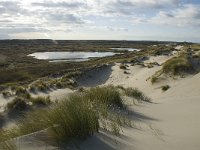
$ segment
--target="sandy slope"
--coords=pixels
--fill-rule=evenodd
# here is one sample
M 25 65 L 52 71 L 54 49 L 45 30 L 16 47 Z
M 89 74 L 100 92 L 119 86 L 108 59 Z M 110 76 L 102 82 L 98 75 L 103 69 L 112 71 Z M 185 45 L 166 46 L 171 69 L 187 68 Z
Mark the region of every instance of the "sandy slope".
M 128 72 L 131 74 L 124 74 L 118 65 L 112 66 L 112 72 L 109 79 L 106 81 L 105 85 L 110 84 L 118 85 L 122 85 L 126 87 L 136 87 L 144 91 L 147 95 L 151 97 L 154 103 L 150 104 L 140 104 L 137 106 L 134 105 L 129 108 L 133 111 L 132 116 L 135 121 L 135 128 L 124 128 L 123 131 L 122 136 L 118 137 L 114 137 L 106 134 L 102 132 L 89 139 L 81 144 L 80 149 L 107 149 L 148 150 L 150 149 L 155 150 L 199 150 L 200 148 L 200 128 L 199 130 L 200 122 L 200 74 L 182 79 L 176 80 L 170 80 L 157 84 L 153 85 L 148 81 L 145 80 L 161 67 L 158 66 L 150 69 L 139 66 L 130 66 Z M 166 56 L 167 57 L 162 57 L 155 57 L 150 59 L 149 61 L 158 61 L 159 64 L 170 58 Z M 166 82 L 172 87 L 169 90 L 163 93 L 159 87 L 166 84 Z

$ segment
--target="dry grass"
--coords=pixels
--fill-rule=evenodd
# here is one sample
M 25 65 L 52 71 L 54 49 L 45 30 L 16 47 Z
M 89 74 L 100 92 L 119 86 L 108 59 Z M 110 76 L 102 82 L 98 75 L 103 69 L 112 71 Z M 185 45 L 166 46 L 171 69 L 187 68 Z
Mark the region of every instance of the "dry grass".
M 180 55 L 179 57 L 175 57 L 167 61 L 163 64 L 162 71 L 163 73 L 167 74 L 180 75 L 184 73 L 188 73 L 189 71 L 193 70 L 192 64 L 191 64 L 186 55 L 182 54 L 184 55 Z
M 127 69 L 126 65 L 122 64 L 120 64 L 119 68 L 122 69 L 126 70 Z
M 8 103 L 7 102 L 6 109 L 8 112 L 18 111 L 22 111 L 26 109 L 27 108 L 27 104 L 24 99 L 25 98 L 17 97 L 15 99 Z
M 134 98 L 140 101 L 151 102 L 151 99 L 148 97 L 142 92 L 136 88 L 127 88 L 125 89 L 124 90 L 124 91 L 126 95 Z
M 120 130 L 120 125 L 122 125 L 123 119 L 119 122 L 120 119 L 113 119 L 118 117 L 112 117 L 120 115 L 115 113 L 120 111 L 117 110 L 125 107 L 119 93 L 116 88 L 110 86 L 108 87 L 101 87 L 93 88 L 89 90 L 79 93 L 73 94 L 65 100 L 56 104 L 55 104 L 50 107 L 36 110 L 36 111 L 28 113 L 24 118 L 19 120 L 16 127 L 6 130 L 0 132 L 1 139 L 0 140 L 1 145 L 5 145 L 10 139 L 35 132 L 46 131 L 48 136 L 48 142 L 56 143 L 60 146 L 74 139 L 83 139 L 99 130 L 99 124 L 100 120 L 109 120 L 109 128 L 115 135 L 119 134 Z M 10 104 L 9 108 L 13 108 L 17 102 L 23 100 L 17 99 L 12 104 Z M 44 99 L 38 98 L 34 101 L 38 103 L 43 103 Z
M 170 87 L 169 85 L 165 85 L 161 87 L 161 88 L 163 92 L 168 90 Z
M 32 102 L 33 105 L 48 105 L 52 102 L 51 101 L 49 96 L 45 97 L 39 96 L 35 98 L 30 98 L 30 100 L 28 101 Z

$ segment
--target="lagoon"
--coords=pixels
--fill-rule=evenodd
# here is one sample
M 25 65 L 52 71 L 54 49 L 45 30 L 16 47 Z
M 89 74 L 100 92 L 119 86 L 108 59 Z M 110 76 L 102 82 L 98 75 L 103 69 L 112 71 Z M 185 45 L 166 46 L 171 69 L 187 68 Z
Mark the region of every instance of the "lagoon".
M 92 58 L 99 58 L 108 56 L 112 56 L 118 53 L 110 52 L 37 52 L 35 53 L 30 54 L 27 56 L 30 56 L 40 60 L 49 60 L 50 62 L 54 62 L 69 61 L 78 62 L 90 60 Z

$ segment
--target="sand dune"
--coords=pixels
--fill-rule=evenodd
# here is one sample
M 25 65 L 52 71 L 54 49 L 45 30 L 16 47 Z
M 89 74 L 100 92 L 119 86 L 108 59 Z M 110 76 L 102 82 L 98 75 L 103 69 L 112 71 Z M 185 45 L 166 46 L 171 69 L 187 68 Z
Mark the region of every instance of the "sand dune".
M 200 122 L 200 101 L 199 96 L 200 86 L 200 73 L 193 76 L 189 76 L 185 78 L 169 79 L 152 85 L 147 79 L 162 67 L 158 65 L 151 68 L 145 67 L 141 65 L 131 66 L 130 64 L 127 70 L 128 74 L 125 74 L 123 70 L 119 68 L 120 63 L 113 66 L 107 66 L 98 70 L 93 70 L 78 79 L 80 86 L 88 87 L 100 85 L 101 86 L 112 84 L 113 85 L 121 85 L 125 87 L 133 87 L 139 89 L 152 99 L 153 103 L 141 103 L 129 106 L 130 116 L 134 122 L 134 127 L 124 127 L 122 134 L 118 137 L 102 130 L 84 141 L 69 145 L 68 149 L 94 150 L 112 150 L 116 149 L 121 150 L 171 150 L 200 150 L 200 128 L 199 130 Z M 31 144 L 22 139 L 21 149 L 49 149 L 53 148 L 46 145 L 40 144 L 36 141 L 32 140 Z M 151 57 L 143 63 L 158 62 L 159 65 L 174 56 L 158 56 L 156 57 Z M 56 91 L 49 93 L 55 99 L 68 95 L 71 91 L 65 89 Z M 171 86 L 170 90 L 163 92 L 160 87 L 167 84 Z M 28 137 L 32 139 L 32 136 Z
M 111 135 L 105 135 L 105 133 L 101 133 L 97 134 L 93 137 L 84 142 L 80 145 L 80 149 L 106 149 L 110 150 L 114 149 L 141 150 L 145 150 L 149 149 L 156 150 L 181 150 L 199 150 L 200 146 L 199 140 L 200 138 L 200 132 L 199 128 L 200 124 L 200 102 L 199 98 L 200 84 L 200 73 L 183 79 L 172 80 L 163 81 L 158 84 L 152 85 L 146 79 L 160 69 L 160 65 L 153 68 L 149 68 L 138 66 L 129 66 L 127 72 L 130 74 L 124 74 L 123 70 L 119 69 L 119 64 L 112 67 L 112 72 L 109 79 L 103 85 L 113 84 L 114 85 L 122 85 L 126 87 L 137 87 L 151 97 L 154 103 L 150 104 L 142 104 L 130 106 L 129 110 L 134 110 L 134 113 L 131 114 L 134 119 L 136 128 L 124 128 L 121 137 L 114 137 Z M 158 63 L 162 63 L 169 59 L 169 56 L 163 56 L 161 57 L 154 57 L 149 59 L 148 61 L 157 61 Z M 171 87 L 168 91 L 164 92 L 158 87 L 166 84 L 170 85 Z

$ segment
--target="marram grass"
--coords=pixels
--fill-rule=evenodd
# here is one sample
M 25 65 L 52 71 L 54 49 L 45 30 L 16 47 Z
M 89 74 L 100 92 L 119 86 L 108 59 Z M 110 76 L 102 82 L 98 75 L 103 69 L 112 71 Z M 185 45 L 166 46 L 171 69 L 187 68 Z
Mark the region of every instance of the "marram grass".
M 59 145 L 65 144 L 74 139 L 84 139 L 89 136 L 99 131 L 100 125 L 100 120 L 105 120 L 110 118 L 110 124 L 109 128 L 114 134 L 118 134 L 120 130 L 121 121 L 119 125 L 119 119 L 112 119 L 113 114 L 115 111 L 124 107 L 124 105 L 117 88 L 110 86 L 106 87 L 102 87 L 92 88 L 81 93 L 77 93 L 73 94 L 64 100 L 48 107 L 36 110 L 37 111 L 30 112 L 21 119 L 18 122 L 16 127 L 0 132 L 0 142 L 2 146 L 10 145 L 6 143 L 13 138 L 15 138 L 37 132 L 44 131 L 47 133 L 47 137 L 49 142 L 56 143 Z

